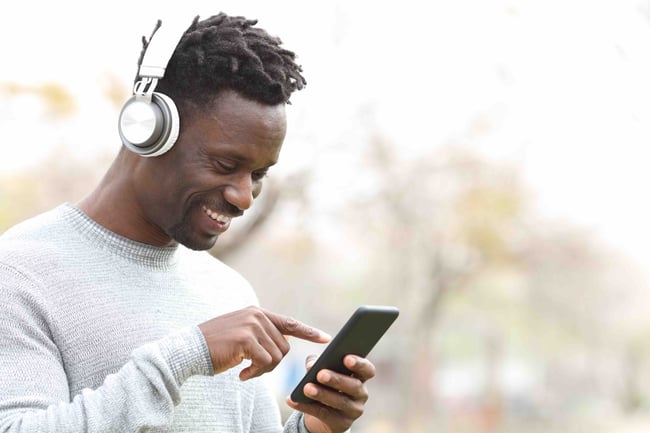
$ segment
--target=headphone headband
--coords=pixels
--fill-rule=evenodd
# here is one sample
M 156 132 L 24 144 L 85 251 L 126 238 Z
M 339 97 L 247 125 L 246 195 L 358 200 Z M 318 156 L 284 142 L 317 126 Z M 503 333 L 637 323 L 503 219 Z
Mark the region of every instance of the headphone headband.
M 178 137 L 180 126 L 180 121 L 177 108 L 171 97 L 154 91 L 159 79 L 163 77 L 168 63 L 183 35 L 190 25 L 187 21 L 171 20 L 163 22 L 159 20 L 156 27 L 147 44 L 138 73 L 138 78 L 133 89 L 133 95 L 125 104 L 120 113 L 118 124 L 118 131 L 124 146 L 135 153 L 145 157 L 152 157 L 161 155 L 170 150 Z
M 162 78 L 168 63 L 174 51 L 185 31 L 190 25 L 184 20 L 170 20 L 163 22 L 159 20 L 160 25 L 151 37 L 146 50 L 138 72 L 138 77 L 143 77 Z

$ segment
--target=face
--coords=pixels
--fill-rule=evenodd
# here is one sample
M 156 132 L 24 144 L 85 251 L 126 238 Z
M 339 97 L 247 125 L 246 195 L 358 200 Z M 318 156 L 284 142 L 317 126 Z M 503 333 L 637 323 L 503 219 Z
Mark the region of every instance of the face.
M 160 240 L 152 243 L 163 245 L 178 242 L 192 249 L 203 250 L 211 248 L 220 234 L 228 230 L 232 219 L 243 214 L 261 192 L 263 180 L 270 168 L 277 162 L 286 131 L 286 118 L 284 104 L 270 106 L 257 103 L 244 98 L 233 92 L 227 92 L 220 95 L 208 110 L 198 110 L 182 119 L 179 137 L 172 150 L 162 156 L 154 158 L 143 158 L 142 169 L 137 178 L 142 182 L 138 200 L 151 232 L 156 233 Z

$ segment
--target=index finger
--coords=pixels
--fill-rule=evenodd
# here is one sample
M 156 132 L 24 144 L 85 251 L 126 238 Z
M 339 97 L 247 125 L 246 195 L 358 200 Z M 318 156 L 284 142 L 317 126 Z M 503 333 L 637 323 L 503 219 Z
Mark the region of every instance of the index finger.
M 331 336 L 325 332 L 305 324 L 291 317 L 286 316 L 274 313 L 264 310 L 264 312 L 277 329 L 284 335 L 293 336 L 302 339 L 318 343 L 326 343 L 331 340 Z

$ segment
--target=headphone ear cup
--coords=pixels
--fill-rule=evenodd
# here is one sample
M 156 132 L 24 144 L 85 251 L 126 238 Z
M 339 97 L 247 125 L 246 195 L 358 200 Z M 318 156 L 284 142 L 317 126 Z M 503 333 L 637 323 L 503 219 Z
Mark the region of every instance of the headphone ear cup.
M 146 157 L 153 157 L 161 155 L 169 151 L 177 140 L 180 126 L 180 119 L 176 105 L 170 97 L 162 93 L 152 92 L 151 103 L 133 95 L 125 104 L 120 112 L 118 128 L 122 143 L 130 150 L 139 155 Z

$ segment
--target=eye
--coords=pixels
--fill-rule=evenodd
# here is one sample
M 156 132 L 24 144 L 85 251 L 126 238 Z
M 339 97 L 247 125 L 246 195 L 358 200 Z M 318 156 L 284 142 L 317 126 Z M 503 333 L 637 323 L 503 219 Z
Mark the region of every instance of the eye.
M 253 181 L 260 181 L 265 177 L 268 175 L 268 169 L 263 169 L 265 170 L 260 170 L 252 172 L 251 177 Z
M 235 171 L 237 167 L 235 163 L 229 161 L 223 160 L 216 160 L 215 164 L 220 171 L 224 173 L 231 173 Z

